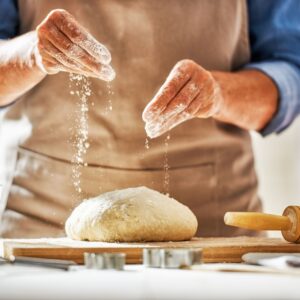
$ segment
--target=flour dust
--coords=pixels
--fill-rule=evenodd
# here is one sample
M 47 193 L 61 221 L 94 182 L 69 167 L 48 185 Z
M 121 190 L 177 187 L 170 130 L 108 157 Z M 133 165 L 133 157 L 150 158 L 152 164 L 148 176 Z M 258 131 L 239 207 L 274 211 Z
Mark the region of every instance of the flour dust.
M 147 150 L 150 149 L 150 145 L 149 140 L 146 136 L 145 143 L 145 147 Z
M 88 110 L 89 112 L 88 100 L 91 95 L 91 91 L 90 82 L 85 76 L 81 75 L 73 74 L 69 74 L 70 82 L 70 87 L 71 89 L 70 94 L 76 96 L 75 122 L 74 128 L 72 128 L 72 140 L 71 138 L 74 153 L 72 157 L 72 182 L 76 192 L 80 195 L 82 191 L 81 184 L 82 167 L 89 165 L 85 160 L 85 156 L 90 145 L 88 139 Z
M 107 93 L 108 97 L 106 106 L 104 110 L 104 115 L 106 115 L 111 112 L 112 112 L 113 108 L 112 99 L 112 95 L 113 97 L 114 93 L 111 86 L 110 82 L 107 82 L 106 87 L 107 85 Z
M 170 169 L 168 158 L 169 142 L 171 137 L 170 133 L 168 133 L 164 141 L 164 167 L 164 182 L 163 186 L 164 190 L 164 195 L 165 193 L 168 197 L 170 194 L 170 180 L 169 167 Z

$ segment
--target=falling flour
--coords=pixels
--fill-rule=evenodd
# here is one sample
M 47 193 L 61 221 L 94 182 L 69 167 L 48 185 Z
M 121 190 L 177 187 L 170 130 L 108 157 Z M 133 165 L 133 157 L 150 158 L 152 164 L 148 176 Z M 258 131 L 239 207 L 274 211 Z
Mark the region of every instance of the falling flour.
M 165 193 L 168 197 L 170 193 L 170 184 L 169 163 L 168 158 L 169 142 L 171 137 L 169 132 L 164 141 L 164 148 L 165 146 L 164 153 L 164 183 L 163 188 L 164 186 L 164 195 Z
M 80 194 L 82 191 L 81 185 L 81 181 L 82 167 L 87 166 L 87 162 L 85 160 L 85 156 L 90 145 L 88 139 L 88 99 L 91 94 L 90 82 L 85 76 L 81 75 L 74 74 L 70 74 L 69 78 L 75 90 L 71 90 L 70 94 L 76 96 L 77 100 L 75 114 L 75 124 L 73 130 L 72 145 L 74 149 L 74 153 L 72 157 L 72 179 L 73 185 L 77 193 Z
M 110 82 L 107 82 L 106 87 L 107 85 L 107 96 L 108 94 L 107 106 L 105 107 L 104 114 L 106 115 L 113 110 L 112 101 L 112 95 L 114 94 L 112 90 L 112 88 Z
M 150 148 L 150 144 L 148 139 L 146 136 L 145 143 L 145 148 L 148 150 Z

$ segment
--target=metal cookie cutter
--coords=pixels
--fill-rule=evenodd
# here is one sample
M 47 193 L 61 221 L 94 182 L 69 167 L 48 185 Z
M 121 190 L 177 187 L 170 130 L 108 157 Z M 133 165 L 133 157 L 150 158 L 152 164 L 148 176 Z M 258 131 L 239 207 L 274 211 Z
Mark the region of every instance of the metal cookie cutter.
M 91 269 L 107 269 L 122 270 L 124 269 L 126 254 L 124 253 L 84 253 L 84 263 L 86 268 Z
M 160 268 L 161 266 L 161 255 L 160 253 L 161 249 L 155 248 L 147 248 L 143 249 L 143 264 L 145 267 Z
M 167 268 L 184 268 L 189 267 L 193 265 L 201 264 L 202 258 L 202 248 L 176 248 L 154 249 L 148 248 L 143 250 L 143 262 L 144 266 L 148 267 Z

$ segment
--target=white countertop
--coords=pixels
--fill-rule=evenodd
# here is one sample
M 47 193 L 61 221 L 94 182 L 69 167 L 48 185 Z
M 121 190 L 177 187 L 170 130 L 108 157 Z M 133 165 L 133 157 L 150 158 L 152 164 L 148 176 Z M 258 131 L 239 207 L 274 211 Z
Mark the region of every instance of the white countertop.
M 151 269 L 147 269 L 141 266 L 128 266 L 126 271 L 98 270 L 63 271 L 25 266 L 0 266 L 0 299 L 11 300 L 9 299 L 35 300 L 54 299 L 58 300 L 63 299 L 103 299 L 107 300 L 112 299 L 189 299 L 266 299 L 300 299 L 300 276 L 288 275 L 235 272 L 234 273 L 210 271 Z

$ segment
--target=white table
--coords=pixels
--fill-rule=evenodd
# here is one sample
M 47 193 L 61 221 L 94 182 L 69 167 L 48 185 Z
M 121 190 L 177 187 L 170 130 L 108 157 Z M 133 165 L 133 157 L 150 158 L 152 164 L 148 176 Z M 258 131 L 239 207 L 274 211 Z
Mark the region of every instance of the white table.
M 173 299 L 228 299 L 232 300 L 253 299 L 300 299 L 300 276 L 250 273 L 237 272 L 231 273 L 204 271 L 178 270 L 152 269 L 146 269 L 141 266 L 130 266 L 124 271 L 117 271 L 109 270 L 99 271 L 95 270 L 63 271 L 24 266 L 0 266 L 0 299 L 8 300 L 13 299 L 28 299 L 35 300 L 54 299 L 58 300 L 63 299 L 103 299 L 107 300 L 112 299 Z

